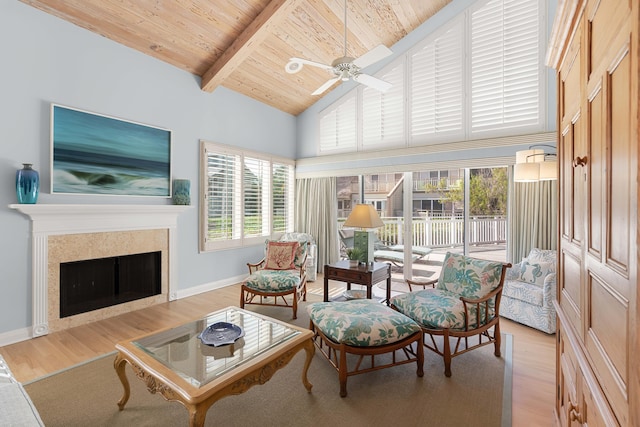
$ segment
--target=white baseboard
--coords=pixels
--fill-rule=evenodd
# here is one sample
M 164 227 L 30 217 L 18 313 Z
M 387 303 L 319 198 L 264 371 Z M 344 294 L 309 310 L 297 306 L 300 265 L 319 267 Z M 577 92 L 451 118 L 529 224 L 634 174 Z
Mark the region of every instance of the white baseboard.
M 177 299 L 180 299 L 200 294 L 206 292 L 232 285 L 237 284 L 243 281 L 249 275 L 247 274 L 238 276 L 224 279 L 219 281 L 206 283 L 204 284 L 188 288 L 189 289 L 180 289 L 176 291 Z
M 247 274 L 230 278 L 219 281 L 206 283 L 204 284 L 177 291 L 177 299 L 180 299 L 196 295 L 242 282 L 248 275 Z M 27 327 L 21 329 L 0 333 L 0 347 L 31 339 L 33 336 L 31 327 Z
M 33 328 L 29 327 L 24 328 L 6 332 L 0 334 L 0 346 L 4 346 L 27 340 L 32 338 L 32 329 Z

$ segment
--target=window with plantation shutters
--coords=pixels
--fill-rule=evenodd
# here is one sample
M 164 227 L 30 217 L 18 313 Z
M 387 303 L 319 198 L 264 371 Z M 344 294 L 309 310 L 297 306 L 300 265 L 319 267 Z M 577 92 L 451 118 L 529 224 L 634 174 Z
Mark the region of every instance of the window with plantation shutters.
M 275 159 L 267 155 L 233 148 L 225 145 L 201 141 L 202 171 L 201 183 L 204 193 L 201 216 L 201 250 L 212 250 L 258 244 L 275 233 L 293 231 L 294 162 L 283 159 Z
M 471 133 L 482 131 L 537 125 L 541 119 L 540 109 L 541 87 L 541 28 L 542 26 L 539 0 L 492 0 L 470 13 L 471 53 Z
M 322 113 L 320 117 L 320 145 L 319 149 L 320 153 L 326 153 L 344 151 L 355 151 L 357 146 L 356 131 L 356 98 L 355 94 L 341 101 Z
M 541 132 L 547 128 L 545 107 L 546 97 L 546 72 L 542 55 L 546 45 L 546 3 L 538 0 L 486 0 L 478 1 L 395 60 L 375 76 L 392 83 L 392 88 L 384 94 L 362 85 L 350 92 L 345 100 L 340 100 L 319 113 L 319 154 L 420 145 Z
M 380 78 L 393 86 L 384 93 L 368 87 L 363 87 L 362 92 L 362 145 L 364 149 L 379 145 L 390 146 L 404 144 L 404 87 L 403 83 L 404 71 L 404 64 L 400 63 L 391 68 L 388 72 L 383 73 Z
M 409 85 L 411 89 L 410 116 L 410 132 L 413 144 L 435 142 L 445 137 L 463 136 L 464 86 L 463 82 L 464 60 L 464 28 L 462 19 L 458 19 L 443 33 L 412 51 L 410 55 L 411 72 Z

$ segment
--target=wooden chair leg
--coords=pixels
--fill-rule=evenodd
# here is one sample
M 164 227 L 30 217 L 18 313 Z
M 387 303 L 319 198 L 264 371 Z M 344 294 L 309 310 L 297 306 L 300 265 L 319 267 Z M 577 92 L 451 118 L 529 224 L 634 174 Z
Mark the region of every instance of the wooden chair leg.
M 451 359 L 452 361 L 450 342 L 449 335 L 447 329 L 443 337 L 443 356 L 445 368 L 445 377 L 451 377 Z
M 424 367 L 423 369 L 424 361 L 424 335 L 423 333 L 421 338 L 417 343 L 417 350 L 416 348 L 417 356 L 417 376 L 419 377 L 423 377 L 424 375 Z
M 495 324 L 494 331 L 494 354 L 497 358 L 501 356 L 501 336 L 499 322 Z
M 339 372 L 340 394 L 341 397 L 347 397 L 347 367 L 346 352 L 343 345 L 340 350 Z
M 298 293 L 296 290 L 293 294 L 293 301 L 292 305 L 293 313 L 293 318 L 294 320 L 297 319 L 298 298 Z
M 244 309 L 244 288 L 241 287 L 240 304 L 240 308 Z

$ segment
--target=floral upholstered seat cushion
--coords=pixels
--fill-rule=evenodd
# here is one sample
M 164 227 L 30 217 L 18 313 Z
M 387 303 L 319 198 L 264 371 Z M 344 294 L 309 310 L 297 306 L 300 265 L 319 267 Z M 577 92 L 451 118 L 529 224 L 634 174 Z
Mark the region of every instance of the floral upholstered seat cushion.
M 497 288 L 500 284 L 502 272 L 502 263 L 471 258 L 460 254 L 456 254 L 448 252 L 445 257 L 441 274 L 438 281 L 437 288 L 441 290 L 445 290 L 468 298 L 481 298 L 488 294 Z
M 542 306 L 544 301 L 544 296 L 543 287 L 517 280 L 510 280 L 506 281 L 502 296 L 503 297 L 502 304 L 504 304 L 504 299 L 505 297 L 513 299 L 537 306 Z
M 475 299 L 482 298 L 496 289 L 500 285 L 503 263 L 476 259 L 459 254 L 448 252 L 444 259 L 442 271 L 435 289 L 427 289 L 397 296 L 391 299 L 391 304 L 404 314 L 415 320 L 425 328 L 436 329 L 463 329 L 465 325 L 465 309 L 460 297 Z M 469 327 L 475 327 L 476 319 L 475 306 L 469 306 Z M 489 301 L 489 319 L 493 318 L 495 314 L 495 301 Z M 485 317 L 482 311 L 479 316 Z
M 261 291 L 280 292 L 290 292 L 301 284 L 300 271 L 296 269 L 294 270 L 258 270 L 245 279 L 244 285 L 251 289 Z
M 447 328 L 456 330 L 463 329 L 465 324 L 465 318 L 464 305 L 460 299 L 460 295 L 446 290 L 438 289 L 426 289 L 415 292 L 405 293 L 392 298 L 391 303 L 400 312 L 412 318 L 422 326 L 431 329 L 443 329 Z M 470 318 L 475 319 L 474 308 L 471 308 Z M 475 324 L 470 324 L 470 327 L 475 327 Z
M 299 241 L 298 244 L 299 244 L 296 250 L 294 258 L 294 266 L 297 268 L 303 267 L 302 266 L 306 260 L 309 246 L 307 241 Z
M 343 302 L 323 302 L 311 304 L 306 308 L 312 322 L 320 330 L 332 341 L 352 346 L 365 347 L 384 345 L 394 343 L 408 337 L 421 330 L 420 326 L 410 318 L 382 304 L 369 300 L 356 300 Z

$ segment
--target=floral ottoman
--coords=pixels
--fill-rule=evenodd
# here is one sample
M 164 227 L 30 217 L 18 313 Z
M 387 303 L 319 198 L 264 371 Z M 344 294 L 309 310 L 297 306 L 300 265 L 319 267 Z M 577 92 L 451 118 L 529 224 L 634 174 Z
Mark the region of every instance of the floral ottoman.
M 369 300 L 364 299 L 342 302 L 322 302 L 310 304 L 307 309 L 310 319 L 310 328 L 314 333 L 314 341 L 319 350 L 338 372 L 341 398 L 347 395 L 346 387 L 347 377 L 403 364 L 417 362 L 417 376 L 422 377 L 424 357 L 423 344 L 423 334 L 419 325 L 411 319 L 385 305 Z M 392 357 L 377 357 L 388 354 Z

